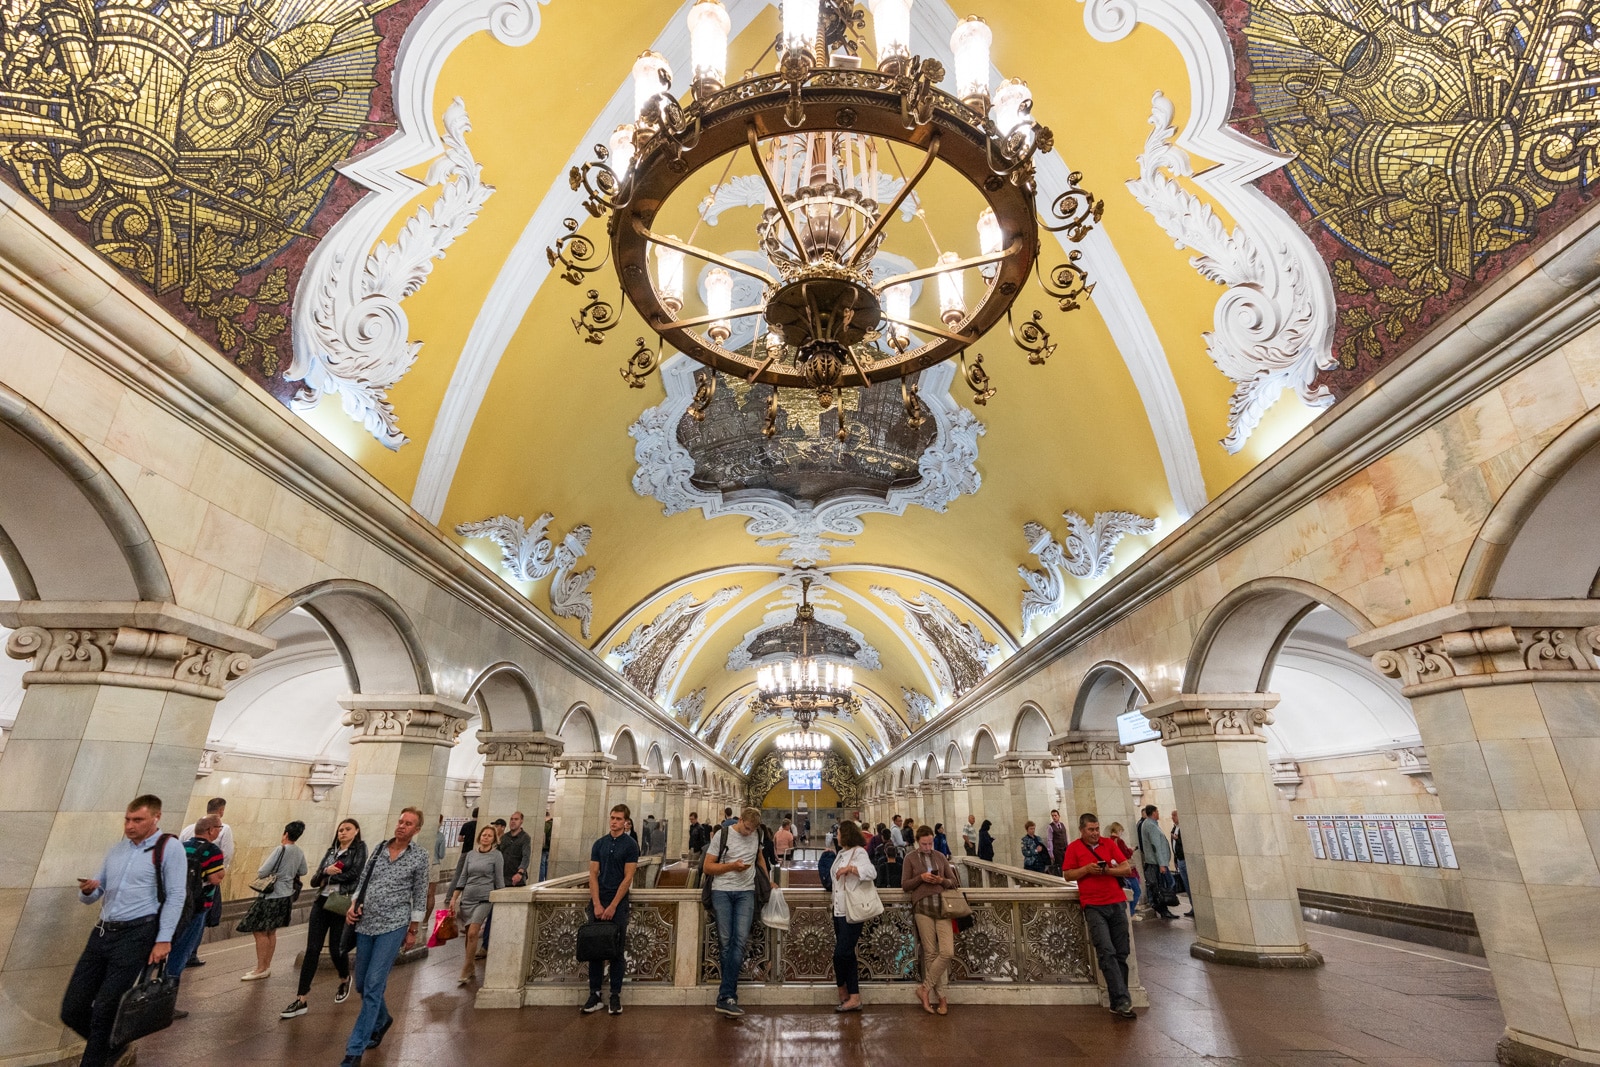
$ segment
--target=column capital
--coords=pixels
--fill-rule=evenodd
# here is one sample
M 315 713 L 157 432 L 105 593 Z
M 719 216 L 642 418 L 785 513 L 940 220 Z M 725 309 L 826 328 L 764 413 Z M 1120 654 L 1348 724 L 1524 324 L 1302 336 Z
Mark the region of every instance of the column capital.
M 647 773 L 645 777 L 645 783 L 647 788 L 654 790 L 660 790 L 665 789 L 672 780 L 669 775 L 652 773 Z
M 511 765 L 552 766 L 554 759 L 562 753 L 564 745 L 560 739 L 551 737 L 541 731 L 481 731 L 478 735 L 478 751 L 485 756 L 485 766 Z
M 1350 638 L 1351 650 L 1370 656 L 1379 673 L 1400 679 L 1406 696 L 1496 684 L 1569 681 L 1600 682 L 1595 656 L 1600 652 L 1600 601 L 1481 600 L 1460 602 Z
M 998 785 L 1001 780 L 1001 773 L 998 765 L 970 765 L 963 768 L 962 772 L 969 784 Z
M 1116 764 L 1127 764 L 1127 753 L 1132 751 L 1131 746 L 1122 745 L 1116 732 L 1069 731 L 1049 738 L 1049 749 L 1064 766 L 1082 766 L 1099 763 Z
M 636 785 L 642 787 L 645 783 L 648 773 L 642 765 L 633 764 L 625 765 L 618 764 L 611 767 L 609 774 L 610 780 L 615 783 L 630 786 Z
M 671 795 L 682 796 L 688 796 L 691 792 L 691 788 L 688 783 L 680 779 L 672 779 L 669 777 L 663 786 L 666 792 Z
M 449 747 L 454 745 L 467 727 L 473 711 L 468 705 L 432 694 L 380 694 L 372 695 L 355 693 L 339 698 L 338 703 L 346 712 L 342 721 L 356 730 L 349 743 L 418 743 Z
M 583 778 L 604 780 L 609 777 L 611 767 L 615 762 L 614 757 L 601 753 L 576 753 L 555 758 L 555 772 L 558 778 L 567 779 Z
M 1000 757 L 998 761 L 1002 778 L 1007 779 L 1031 777 L 1048 777 L 1055 771 L 1055 757 L 1049 752 L 1020 751 L 1008 753 Z
M 942 790 L 953 790 L 966 788 L 966 779 L 960 773 L 944 773 L 937 776 L 938 787 Z
M 32 669 L 24 673 L 23 686 L 54 684 L 100 685 L 159 690 L 215 700 L 223 699 L 226 684 L 248 671 L 254 659 L 277 647 L 274 640 L 166 603 L 125 602 L 121 603 L 38 601 L 0 603 L 0 625 L 14 628 L 6 640 L 5 653 L 13 659 L 32 659 Z
M 1266 693 L 1242 694 L 1182 694 L 1140 709 L 1161 734 L 1163 746 L 1200 742 L 1243 741 L 1266 742 L 1264 727 L 1274 722 L 1271 710 L 1279 700 L 1278 695 Z

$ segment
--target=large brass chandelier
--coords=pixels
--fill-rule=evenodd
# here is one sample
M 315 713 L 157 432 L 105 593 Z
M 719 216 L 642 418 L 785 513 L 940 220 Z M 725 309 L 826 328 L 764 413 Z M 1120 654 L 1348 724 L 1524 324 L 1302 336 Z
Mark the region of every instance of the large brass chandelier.
M 580 233 L 576 219 L 547 255 L 574 286 L 612 262 L 624 296 L 657 337 L 652 345 L 641 337 L 621 374 L 630 386 L 641 388 L 669 346 L 704 364 L 690 414 L 701 420 L 716 390 L 716 371 L 768 386 L 766 433 L 774 433 L 779 387 L 811 390 L 824 410 L 834 406 L 840 390 L 899 380 L 908 420 L 918 426 L 926 413 L 915 392 L 917 372 L 954 357 L 980 405 L 995 394 L 980 353 L 968 363 L 966 351 L 1004 318 L 1012 340 L 1038 365 L 1056 349 L 1037 311 L 1017 321 L 1012 308 L 1031 272 L 1063 311 L 1075 309 L 1092 288 L 1074 252 L 1048 273 L 1038 269 L 1042 229 L 1080 241 L 1100 218 L 1104 203 L 1081 188 L 1077 172 L 1052 206 L 1053 224 L 1037 217 L 1034 156 L 1053 149 L 1053 133 L 1035 121 L 1027 83 L 1014 79 L 990 86 L 990 28 L 975 16 L 960 22 L 950 40 L 957 94 L 939 88 L 947 76 L 942 62 L 910 54 L 910 0 L 871 0 L 876 68 L 863 65 L 865 15 L 852 0 L 783 0 L 774 73 L 751 72 L 725 85 L 730 19 L 720 0 L 697 0 L 688 13 L 693 69 L 688 99 L 671 94 L 672 72 L 663 56 L 647 50 L 633 66 L 636 115 L 569 176 L 590 215 L 607 218 L 608 253 Z M 686 189 L 721 188 L 740 159 L 758 174 L 766 205 L 752 236 L 766 262 L 756 265 L 713 251 L 686 240 L 655 228 L 676 192 Z M 928 263 L 882 277 L 873 262 L 890 244 L 890 222 L 936 165 L 953 171 L 982 198 L 970 231 L 976 251 L 939 250 L 934 225 L 904 226 L 902 265 L 917 251 Z M 622 321 L 618 306 L 591 289 L 573 325 L 585 340 L 598 344 Z M 913 289 L 928 280 L 937 295 L 937 318 L 913 307 Z M 685 257 L 706 263 L 693 308 L 685 284 Z M 733 307 L 736 275 L 758 296 Z
M 800 637 L 799 653 L 793 658 L 759 667 L 757 677 L 757 699 L 767 710 L 792 716 L 800 731 L 806 731 L 820 714 L 838 715 L 841 710 L 854 710 L 859 702 L 853 691 L 853 671 L 851 667 L 822 660 L 811 653 L 810 632 L 815 622 L 815 609 L 809 604 L 808 595 L 812 578 L 802 577 L 802 599 L 796 610 L 796 621 Z

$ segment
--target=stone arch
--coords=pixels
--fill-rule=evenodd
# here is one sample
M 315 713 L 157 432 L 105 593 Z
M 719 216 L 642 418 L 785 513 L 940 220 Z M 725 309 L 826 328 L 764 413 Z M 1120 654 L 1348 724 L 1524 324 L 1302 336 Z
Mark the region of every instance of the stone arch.
M 1023 705 L 1013 725 L 1008 751 L 1042 752 L 1047 750 L 1052 732 L 1051 726 L 1042 709 L 1035 703 L 1030 701 Z
M 959 743 L 953 740 L 947 746 L 944 763 L 946 773 L 958 773 L 965 764 Z
M 992 765 L 996 763 L 1001 750 L 989 726 L 983 725 L 977 729 L 972 745 L 972 764 L 975 766 Z
M 1342 616 L 1360 632 L 1373 627 L 1367 617 L 1343 599 L 1315 585 L 1296 579 L 1276 577 L 1253 580 L 1233 590 L 1220 601 L 1203 622 L 1186 663 L 1181 693 L 1241 693 L 1264 692 L 1280 647 L 1300 620 L 1319 606 L 1326 606 Z
M 115 602 L 119 601 L 172 602 L 175 598 L 167 572 L 151 533 L 128 496 L 92 453 L 68 430 L 18 393 L 0 385 L 0 564 L 9 570 L 20 598 L 28 600 Z
M 431 671 L 417 631 L 403 608 L 386 592 L 365 583 L 343 578 L 314 584 L 281 599 L 256 620 L 251 629 L 266 634 L 275 622 L 297 607 L 311 615 L 327 632 L 345 663 L 352 691 L 366 695 L 434 693 Z
M 1600 509 L 1600 407 L 1587 413 L 1551 442 L 1519 473 L 1488 514 L 1467 556 L 1454 593 L 1455 601 L 1489 598 L 1508 599 L 1583 599 L 1600 595 L 1600 542 L 1593 535 Z
M 520 667 L 507 661 L 486 668 L 468 690 L 466 702 L 478 704 L 483 730 L 507 732 L 541 731 L 543 726 L 537 700 L 531 684 Z
M 920 764 L 913 761 L 908 770 L 907 786 L 914 786 L 920 785 L 922 781 L 922 773 Z
M 936 778 L 941 770 L 936 757 L 934 753 L 930 752 L 925 758 L 924 762 L 923 779 L 926 782 Z
M 640 761 L 636 739 L 630 728 L 625 726 L 620 728 L 614 737 L 609 753 L 616 759 L 617 765 L 627 767 L 638 765 Z
M 667 772 L 672 779 L 679 781 L 685 781 L 685 776 L 684 767 L 681 755 L 675 753 L 668 765 Z
M 659 775 L 665 773 L 663 756 L 659 743 L 652 743 L 645 757 L 644 765 L 648 774 Z
M 1118 716 L 1150 700 L 1149 690 L 1134 672 L 1123 664 L 1113 661 L 1101 661 L 1087 671 L 1075 697 L 1069 731 L 1114 731 L 1117 727 L 1116 720 Z
M 587 705 L 580 702 L 571 707 L 564 717 L 558 732 L 563 743 L 565 753 L 598 753 L 602 751 L 600 736 L 592 715 Z

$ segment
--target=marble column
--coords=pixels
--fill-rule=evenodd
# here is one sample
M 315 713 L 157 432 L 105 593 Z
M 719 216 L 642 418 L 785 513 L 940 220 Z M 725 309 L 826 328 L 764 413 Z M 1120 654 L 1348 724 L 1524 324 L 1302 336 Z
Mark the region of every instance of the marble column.
M 920 800 L 918 825 L 926 825 L 931 828 L 935 825 L 946 821 L 943 810 L 942 795 L 938 782 L 933 780 L 923 782 L 919 787 Z
M 355 693 L 338 699 L 345 711 L 344 724 L 353 728 L 350 760 L 343 787 L 340 817 L 354 818 L 362 825 L 364 838 L 375 843 L 390 837 L 401 809 L 410 805 L 424 811 L 423 826 L 415 841 L 432 855 L 438 814 L 442 809 L 450 751 L 467 727 L 475 708 L 433 694 L 371 695 Z
M 693 808 L 688 785 L 683 781 L 669 778 L 663 785 L 664 807 L 669 821 L 666 851 L 666 862 L 674 862 L 687 853 L 688 815 Z
M 641 796 L 641 803 L 645 816 L 654 815 L 658 822 L 665 822 L 665 829 L 670 831 L 671 823 L 677 819 L 678 815 L 669 811 L 667 805 L 667 795 L 665 787 L 671 779 L 667 774 L 647 774 Z
M 1600 1063 L 1600 853 L 1600 668 L 1600 600 L 1579 601 L 1469 601 L 1351 638 L 1352 649 L 1371 655 L 1378 671 L 1400 679 L 1413 710 L 1467 894 L 1492 972 L 1506 1027 L 1498 1049 L 1499 1063 L 1515 1067 Z
M 1132 799 L 1128 757 L 1131 748 L 1120 744 L 1116 734 L 1074 731 L 1051 737 L 1050 749 L 1058 758 L 1066 774 L 1062 811 L 1063 822 L 1068 826 L 1069 836 L 1077 837 L 1077 817 L 1087 811 L 1098 815 L 1103 832 L 1113 823 L 1121 822 L 1130 841 L 1136 821 Z
M 608 806 L 620 803 L 627 805 L 635 827 L 635 832 L 639 832 L 643 822 L 642 799 L 646 776 L 646 771 L 641 765 L 615 765 L 610 768 L 607 800 Z
M 536 845 L 542 846 L 542 827 L 548 806 L 555 758 L 562 752 L 564 743 L 541 732 L 516 732 L 499 731 L 478 733 L 479 752 L 485 756 L 485 769 L 480 808 L 489 820 L 522 811 L 526 830 L 537 837 Z
M 938 776 L 938 783 L 947 839 L 953 856 L 963 856 L 960 834 L 968 813 L 968 793 L 965 780 L 960 774 L 949 773 Z
M 153 794 L 163 799 L 163 829 L 175 833 L 182 825 L 215 710 L 227 683 L 275 646 L 271 639 L 168 605 L 36 602 L 0 604 L 0 624 L 13 628 L 5 644 L 7 656 L 33 661 L 23 677 L 24 696 L 0 762 L 0 962 L 0 1065 L 76 1062 L 83 1043 L 57 1021 L 65 985 L 99 909 L 78 903 L 75 879 L 96 870 L 104 850 L 121 836 L 125 806 L 138 795 Z
M 1035 832 L 1043 838 L 1048 831 L 1049 812 L 1055 806 L 1059 774 L 1055 767 L 1055 758 L 1048 752 L 1011 752 L 999 759 L 1001 776 L 1009 796 L 1011 837 L 1005 846 L 1008 858 L 1001 859 L 1001 849 L 997 838 L 997 860 L 1015 866 L 1022 866 L 1020 843 L 1027 821 L 1035 822 Z
M 612 757 L 599 753 L 562 755 L 555 760 L 556 792 L 553 814 L 552 843 L 547 876 L 554 878 L 586 871 L 591 845 L 607 830 L 608 778 Z
M 1020 867 L 1020 859 L 1008 861 L 1007 842 L 1014 836 L 1020 841 L 1020 829 L 1013 836 L 1010 825 L 1012 816 L 1009 790 L 1002 778 L 998 764 L 971 765 L 962 770 L 967 780 L 970 813 L 976 816 L 976 826 L 980 827 L 985 820 L 991 821 L 991 833 L 995 840 L 996 862 Z
M 1184 843 L 1198 939 L 1191 947 L 1191 956 L 1210 961 L 1262 967 L 1316 967 L 1323 958 L 1307 945 L 1284 830 L 1286 806 L 1271 779 L 1263 727 L 1271 723 L 1276 694 L 1185 694 L 1141 709 L 1161 732 L 1171 768 L 1176 807 L 1183 813 Z

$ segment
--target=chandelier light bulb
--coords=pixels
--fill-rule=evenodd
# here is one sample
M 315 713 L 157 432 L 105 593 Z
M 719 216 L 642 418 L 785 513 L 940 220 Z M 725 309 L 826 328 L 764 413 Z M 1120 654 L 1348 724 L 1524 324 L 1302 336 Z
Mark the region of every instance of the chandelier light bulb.
M 634 146 L 635 125 L 625 124 L 617 127 L 608 140 L 609 166 L 619 183 L 625 178 L 631 167 L 635 153 Z
M 783 47 L 785 51 L 811 55 L 815 50 L 819 26 L 819 0 L 782 0 L 782 21 Z
M 657 121 L 650 104 L 659 95 L 670 92 L 672 73 L 670 66 L 661 54 L 652 50 L 646 50 L 637 59 L 632 70 L 635 115 L 643 122 L 655 125 Z
M 731 326 L 727 317 L 732 308 L 733 279 L 728 271 L 720 267 L 715 267 L 706 273 L 705 281 L 707 313 L 715 318 L 707 330 L 708 336 L 719 345 L 731 337 Z
M 966 18 L 958 24 L 950 40 L 956 84 L 956 95 L 970 106 L 986 112 L 988 105 L 992 33 L 984 20 L 974 15 Z
M 870 0 L 870 8 L 873 19 L 878 68 L 887 73 L 895 73 L 910 55 L 910 16 L 913 0 Z
M 656 244 L 655 250 L 658 296 L 670 315 L 675 319 L 682 310 L 684 291 L 684 252 L 662 244 Z
M 898 283 L 885 289 L 883 293 L 883 305 L 886 316 L 890 319 L 908 320 L 910 316 L 912 297 L 912 291 L 909 283 Z M 903 321 L 890 323 L 889 344 L 898 351 L 903 351 L 909 344 L 910 337 L 909 328 L 903 325 Z
M 996 89 L 993 99 L 993 119 L 1002 137 L 1008 137 L 1019 130 L 1034 123 L 1031 114 L 1032 96 L 1026 82 L 1019 79 L 1007 79 Z
M 938 283 L 941 320 L 952 329 L 966 317 L 966 309 L 962 274 L 960 270 L 946 269 L 937 275 Z M 954 264 L 959 261 L 958 255 L 950 250 L 941 254 L 938 261 L 940 265 Z
M 696 99 L 702 100 L 719 91 L 725 84 L 728 39 L 731 29 L 731 20 L 721 0 L 698 0 L 686 15 L 690 34 L 693 77 L 693 89 Z
M 1001 252 L 1003 238 L 998 220 L 992 208 L 986 208 L 978 215 L 977 230 L 981 254 L 986 255 Z M 986 278 L 992 278 L 998 270 L 998 262 L 987 264 L 980 268 L 980 273 Z

